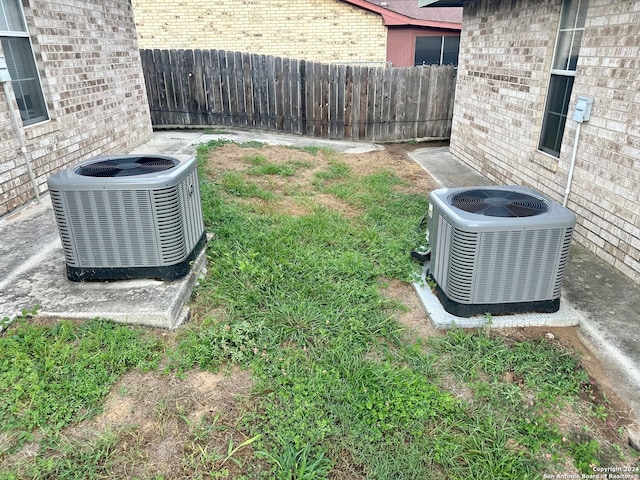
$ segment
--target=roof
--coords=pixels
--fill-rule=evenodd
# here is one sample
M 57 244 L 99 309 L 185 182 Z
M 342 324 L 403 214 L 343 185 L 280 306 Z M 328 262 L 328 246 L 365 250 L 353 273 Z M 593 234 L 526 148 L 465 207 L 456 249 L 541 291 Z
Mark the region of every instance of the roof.
M 383 22 L 385 26 L 420 26 L 446 29 L 461 30 L 462 20 L 462 8 L 429 8 L 427 9 L 419 8 L 417 0 L 342 0 L 342 1 L 379 14 L 383 17 Z
M 419 6 L 422 7 L 431 7 L 433 4 L 433 7 L 462 7 L 465 0 L 418 0 Z

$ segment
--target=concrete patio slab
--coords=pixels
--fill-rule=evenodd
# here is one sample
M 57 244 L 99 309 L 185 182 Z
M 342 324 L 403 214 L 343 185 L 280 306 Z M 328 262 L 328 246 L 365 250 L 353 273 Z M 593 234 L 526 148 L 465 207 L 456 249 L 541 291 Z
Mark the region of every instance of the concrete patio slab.
M 67 279 L 65 260 L 49 197 L 44 195 L 41 205 L 34 205 L 0 221 L 0 235 L 3 239 L 0 255 L 8 261 L 0 266 L 0 317 L 15 317 L 24 309 L 28 310 L 39 305 L 38 316 L 45 318 L 85 319 L 106 318 L 118 322 L 172 329 L 184 322 L 188 316 L 187 302 L 199 276 L 204 272 L 206 256 L 204 249 L 196 259 L 190 273 L 186 277 L 170 282 L 145 279 L 104 282 L 72 282 Z

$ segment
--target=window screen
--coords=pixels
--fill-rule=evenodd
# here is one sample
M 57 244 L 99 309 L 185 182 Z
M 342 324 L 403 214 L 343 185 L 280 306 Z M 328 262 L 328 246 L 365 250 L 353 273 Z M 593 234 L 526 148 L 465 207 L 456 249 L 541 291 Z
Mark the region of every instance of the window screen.
M 448 65 L 452 64 L 457 66 L 460 41 L 460 36 L 426 36 L 422 37 L 416 37 L 415 56 L 415 60 L 414 65 Z
M 20 5 L 17 0 L 0 0 L 0 41 L 7 65 L 12 81 L 12 85 L 23 123 L 27 125 L 47 120 L 48 116 L 29 36 Z
M 588 0 L 563 0 L 562 10 L 548 92 L 538 149 L 554 156 L 559 157 L 566 121 L 577 64 L 579 50 L 584 29 Z

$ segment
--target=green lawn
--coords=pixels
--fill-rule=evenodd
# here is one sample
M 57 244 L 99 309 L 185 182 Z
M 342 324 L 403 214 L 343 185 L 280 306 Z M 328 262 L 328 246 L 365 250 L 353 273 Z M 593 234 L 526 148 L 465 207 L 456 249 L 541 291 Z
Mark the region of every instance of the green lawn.
M 418 193 L 394 170 L 385 166 L 363 174 L 341 154 L 323 148 L 291 149 L 288 157 L 271 158 L 272 148 L 253 143 L 245 146 L 247 153 L 233 168 L 211 168 L 211 158 L 223 158 L 228 141 L 199 146 L 198 153 L 205 224 L 213 236 L 207 247 L 208 271 L 193 297 L 193 319 L 174 333 L 113 324 L 107 321 L 35 323 L 28 315 L 16 321 L 0 338 L 0 478 L 79 478 L 448 479 L 524 479 L 564 473 L 593 474 L 593 466 L 638 466 L 638 455 L 625 444 L 624 421 L 595 390 L 576 353 L 545 337 L 518 341 L 489 332 L 454 329 L 445 334 L 422 339 L 396 321 L 404 306 L 384 296 L 383 289 L 390 280 L 412 281 L 418 268 L 408 255 L 423 239 L 417 228 L 427 207 L 427 192 Z M 225 417 L 208 413 L 195 422 L 179 396 L 153 406 L 148 415 L 164 416 L 164 427 L 148 433 L 137 424 L 117 424 L 104 428 L 88 423 L 102 411 L 107 394 L 126 397 L 125 387 L 113 388 L 126 372 L 153 376 L 175 386 L 192 373 L 202 370 L 236 375 L 239 368 L 249 373 L 252 388 Z M 170 473 L 149 462 L 148 444 L 173 440 Z M 77 425 L 91 425 L 78 435 Z

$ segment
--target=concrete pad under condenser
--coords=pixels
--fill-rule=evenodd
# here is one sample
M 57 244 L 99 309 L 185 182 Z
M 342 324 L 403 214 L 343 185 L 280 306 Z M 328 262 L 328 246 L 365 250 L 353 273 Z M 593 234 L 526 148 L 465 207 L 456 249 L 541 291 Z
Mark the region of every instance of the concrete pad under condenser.
M 133 280 L 73 282 L 67 279 L 65 259 L 49 196 L 44 196 L 41 205 L 27 207 L 14 217 L 0 221 L 0 234 L 5 241 L 0 246 L 0 252 L 5 260 L 0 269 L 0 318 L 15 318 L 24 310 L 30 310 L 38 304 L 38 317 L 88 320 L 96 318 L 103 318 L 123 323 L 170 329 L 176 328 L 188 318 L 189 309 L 186 305 L 199 278 L 205 270 L 206 258 L 206 246 L 196 257 L 188 275 L 172 282 L 144 279 Z
M 474 316 L 467 318 L 456 316 L 446 311 L 438 298 L 427 283 L 426 276 L 429 266 L 428 261 L 423 268 L 421 279 L 413 284 L 415 290 L 423 306 L 430 317 L 434 326 L 439 329 L 449 329 L 454 327 L 467 328 L 479 328 L 487 326 L 498 328 L 525 327 L 565 327 L 578 325 L 581 320 L 580 314 L 561 299 L 559 311 L 554 313 L 525 313 L 505 315 L 496 315 L 489 318 L 483 315 Z
M 206 251 L 205 247 L 194 260 L 191 270 L 185 277 L 169 282 L 147 279 L 124 280 L 105 282 L 100 281 L 72 282 L 67 279 L 63 266 L 61 273 L 67 283 L 64 296 L 56 300 L 50 296 L 47 304 L 42 306 L 38 313 L 39 317 L 47 317 L 73 319 L 92 319 L 98 317 L 122 323 L 168 329 L 175 329 L 187 320 L 189 316 L 188 300 L 199 279 L 205 273 Z M 55 275 L 59 279 L 61 275 Z

